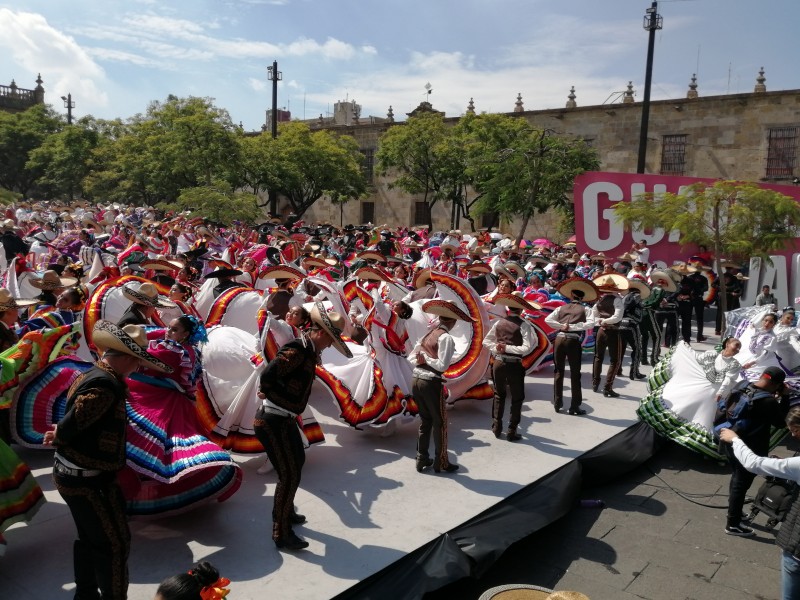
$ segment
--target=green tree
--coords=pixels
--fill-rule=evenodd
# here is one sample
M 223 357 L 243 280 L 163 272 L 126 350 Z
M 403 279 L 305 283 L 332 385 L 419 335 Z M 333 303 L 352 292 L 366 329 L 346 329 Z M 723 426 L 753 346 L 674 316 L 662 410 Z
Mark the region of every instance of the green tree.
M 273 140 L 269 134 L 240 136 L 237 141 L 239 148 L 238 152 L 239 156 L 237 179 L 238 186 L 249 189 L 255 194 L 277 187 L 277 165 L 276 152 L 277 140 Z
M 757 255 L 769 261 L 769 253 L 794 245 L 800 225 L 800 205 L 792 198 L 750 182 L 718 181 L 711 184 L 698 182 L 679 193 L 644 194 L 628 202 L 618 202 L 613 207 L 616 216 L 627 229 L 679 231 L 681 245 L 703 245 L 714 251 L 716 272 L 721 274 L 720 257 L 731 259 L 747 259 Z M 720 276 L 720 310 L 727 310 L 725 278 Z
M 93 157 L 95 165 L 85 183 L 87 190 L 97 196 L 152 205 L 158 202 L 175 203 L 182 190 L 199 186 L 209 186 L 218 181 L 224 180 L 234 184 L 238 158 L 238 147 L 236 140 L 240 132 L 233 124 L 227 112 L 214 106 L 211 99 L 191 97 L 183 99 L 171 96 L 164 102 L 152 102 L 144 116 L 138 114 L 122 126 L 118 125 L 111 129 L 114 135 L 98 146 L 98 150 Z
M 62 130 L 46 137 L 41 145 L 30 152 L 26 168 L 40 174 L 36 182 L 37 186 L 46 199 L 61 196 L 74 199 L 75 194 L 82 195 L 82 182 L 89 172 L 92 153 L 98 144 L 99 134 L 97 128 L 93 126 L 91 117 L 85 117 L 75 124 L 65 126 Z
M 47 105 L 36 105 L 20 113 L 8 113 L 0 111 L 0 186 L 27 196 L 34 189 L 36 181 L 41 174 L 34 165 L 28 165 L 31 152 L 42 145 L 47 138 L 61 129 L 63 125 L 63 119 Z
M 458 169 L 453 163 L 455 145 L 452 142 L 452 130 L 445 124 L 443 115 L 436 113 L 422 113 L 409 119 L 406 123 L 392 127 L 381 136 L 376 157 L 376 166 L 379 173 L 386 176 L 391 170 L 397 177 L 389 183 L 389 189 L 398 188 L 409 194 L 422 194 L 422 200 L 431 210 L 439 200 L 456 196 L 458 184 L 447 180 Z M 432 228 L 432 221 L 427 225 Z
M 281 123 L 278 137 L 270 143 L 271 155 L 274 166 L 274 190 L 288 200 L 294 213 L 299 217 L 321 197 L 326 194 L 334 204 L 361 197 L 366 191 L 366 183 L 361 168 L 362 155 L 355 140 L 349 136 L 339 136 L 328 131 L 311 132 L 307 125 L 297 122 Z
M 551 130 L 536 130 L 527 126 L 512 132 L 508 139 L 509 145 L 496 151 L 494 160 L 485 164 L 483 175 L 475 184 L 483 195 L 477 207 L 478 212 L 496 212 L 508 220 L 519 216 L 523 221 L 516 239 L 518 244 L 523 238 L 530 219 L 535 215 L 554 209 L 568 218 L 572 213 L 572 200 L 570 195 L 575 177 L 586 171 L 600 168 L 596 152 L 581 140 L 573 141 L 560 138 Z
M 191 211 L 192 216 L 201 216 L 217 223 L 228 224 L 234 221 L 240 221 L 250 224 L 257 222 L 261 216 L 261 212 L 258 206 L 256 195 L 246 192 L 234 191 L 228 182 L 215 182 L 212 185 L 193 187 L 182 190 L 175 204 L 160 204 L 159 206 L 167 210 L 186 211 Z

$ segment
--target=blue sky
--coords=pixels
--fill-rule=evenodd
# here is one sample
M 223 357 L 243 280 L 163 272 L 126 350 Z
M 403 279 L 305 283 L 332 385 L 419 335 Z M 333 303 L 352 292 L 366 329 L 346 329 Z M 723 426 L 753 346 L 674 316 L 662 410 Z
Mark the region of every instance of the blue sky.
M 526 109 L 561 108 L 574 84 L 579 107 L 613 101 L 631 80 L 638 98 L 642 99 L 647 41 L 642 21 L 650 0 L 207 0 L 0 0 L 0 83 L 8 85 L 13 77 L 21 88 L 34 88 L 37 73 L 41 72 L 49 103 L 63 111 L 62 95 L 73 94 L 75 117 L 91 114 L 101 118 L 128 117 L 144 112 L 151 100 L 164 100 L 168 95 L 212 97 L 249 131 L 260 128 L 272 100 L 266 68 L 276 59 L 283 76 L 278 92 L 278 106 L 290 108 L 294 118 L 313 118 L 331 112 L 336 101 L 350 99 L 362 104 L 362 115 L 385 116 L 390 104 L 398 121 L 425 98 L 425 83 L 432 84 L 431 103 L 451 117 L 463 114 L 471 97 L 478 112 L 510 112 L 520 92 Z M 656 36 L 652 99 L 684 97 L 693 72 L 697 72 L 701 96 L 752 91 L 759 68 L 765 67 L 767 90 L 798 89 L 800 0 L 664 0 L 657 5 L 665 26 Z

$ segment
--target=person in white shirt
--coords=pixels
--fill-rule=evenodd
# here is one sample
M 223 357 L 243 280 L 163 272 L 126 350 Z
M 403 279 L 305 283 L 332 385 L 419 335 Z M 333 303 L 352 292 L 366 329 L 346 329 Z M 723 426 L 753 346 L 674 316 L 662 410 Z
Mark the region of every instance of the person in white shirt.
M 650 260 L 650 249 L 646 245 L 644 240 L 640 240 L 635 242 L 630 252 L 631 254 L 635 254 L 637 257 L 637 262 L 644 263 L 645 265 L 649 264 Z
M 444 374 L 454 360 L 455 344 L 449 332 L 458 320 L 473 322 L 472 318 L 452 302 L 443 300 L 431 300 L 422 305 L 423 312 L 439 316 L 438 321 L 415 346 L 408 358 L 413 367 L 412 395 L 418 406 L 421 421 L 417 445 L 416 468 L 419 473 L 432 466 L 437 473 L 443 471 L 450 474 L 458 469 L 458 465 L 450 462 L 447 453 L 447 423 L 443 390 Z M 430 458 L 429 451 L 431 434 L 434 442 L 434 458 Z
M 525 371 L 522 360 L 537 347 L 538 341 L 532 327 L 522 316 L 522 310 L 540 310 L 540 306 L 526 301 L 521 294 L 498 294 L 494 300 L 495 305 L 507 307 L 508 315 L 494 321 L 490 330 L 483 340 L 483 345 L 491 352 L 493 360 L 492 375 L 494 385 L 493 414 L 492 430 L 496 438 L 500 439 L 502 432 L 502 421 L 505 407 L 506 387 L 510 389 L 511 400 L 508 431 L 506 433 L 507 440 L 513 442 L 522 439 L 517 431 L 521 417 L 521 410 L 525 397 L 524 383 Z

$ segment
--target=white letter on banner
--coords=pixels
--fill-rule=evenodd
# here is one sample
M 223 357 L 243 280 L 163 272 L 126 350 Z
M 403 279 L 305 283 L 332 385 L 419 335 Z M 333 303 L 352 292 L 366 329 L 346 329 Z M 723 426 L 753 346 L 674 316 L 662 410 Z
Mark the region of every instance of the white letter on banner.
M 615 216 L 612 207 L 602 210 L 602 218 L 609 222 L 609 235 L 607 239 L 601 239 L 599 233 L 600 217 L 599 198 L 600 194 L 606 194 L 610 202 L 618 202 L 624 199 L 622 190 L 617 185 L 607 182 L 595 182 L 588 185 L 584 190 L 582 199 L 584 206 L 583 216 L 584 240 L 589 248 L 597 252 L 613 249 L 623 241 L 623 230 Z
M 652 245 L 660 241 L 665 234 L 664 229 L 659 227 L 654 229 L 652 233 L 648 235 L 639 229 L 633 229 L 631 233 L 634 243 L 643 239 L 647 245 Z M 633 183 L 631 186 L 631 199 L 634 200 L 645 194 L 645 185 L 641 183 Z M 665 184 L 657 184 L 653 186 L 653 194 L 657 195 L 665 193 L 667 189 Z

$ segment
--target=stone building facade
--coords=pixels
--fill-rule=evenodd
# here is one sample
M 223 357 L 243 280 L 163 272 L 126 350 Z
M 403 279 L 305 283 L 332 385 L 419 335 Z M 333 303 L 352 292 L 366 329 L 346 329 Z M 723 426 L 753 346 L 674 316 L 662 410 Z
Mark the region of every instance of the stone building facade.
M 704 97 L 698 93 L 698 83 L 693 75 L 686 98 L 650 102 L 646 173 L 800 184 L 800 90 L 767 92 L 762 68 L 752 93 L 734 94 Z M 602 171 L 636 172 L 642 108 L 642 103 L 635 100 L 631 84 L 618 103 L 584 107 L 578 106 L 575 88 L 571 88 L 565 108 L 527 111 L 519 94 L 510 116 L 526 119 L 533 127 L 552 130 L 568 139 L 583 139 L 598 151 Z M 345 125 L 328 122 L 308 125 L 354 136 L 364 154 L 364 170 L 371 184 L 369 197 L 337 206 L 322 198 L 304 215 L 307 221 L 328 221 L 335 224 L 372 222 L 376 224 L 417 225 L 421 199 L 389 187 L 391 177 L 380 177 L 372 170 L 381 135 L 390 127 L 403 125 L 394 122 L 392 107 L 383 123 L 369 119 Z M 557 237 L 555 215 L 540 215 L 529 224 L 525 237 Z M 449 229 L 450 208 L 437 202 L 432 211 L 434 228 Z M 518 223 L 503 223 L 498 230 L 514 234 L 518 232 Z M 466 111 L 475 111 L 471 98 Z M 458 117 L 446 120 L 456 124 Z
M 37 87 L 31 90 L 29 89 L 19 88 L 13 79 L 10 85 L 0 85 L 0 111 L 16 113 L 21 112 L 37 104 L 44 104 L 45 89 L 42 86 L 43 81 L 40 74 L 36 79 Z

